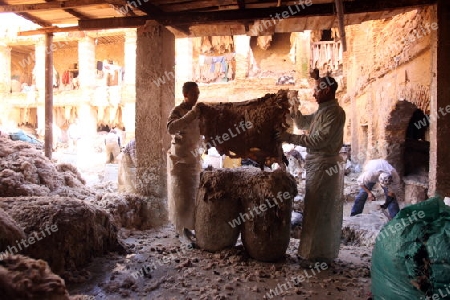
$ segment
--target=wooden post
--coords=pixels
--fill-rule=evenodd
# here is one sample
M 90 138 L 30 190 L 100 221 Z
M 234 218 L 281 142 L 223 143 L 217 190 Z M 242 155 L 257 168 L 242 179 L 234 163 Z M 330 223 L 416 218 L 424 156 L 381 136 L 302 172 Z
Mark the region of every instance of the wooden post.
M 431 31 L 431 36 L 434 42 L 431 45 L 433 53 L 432 85 L 431 90 L 432 91 L 430 105 L 431 116 L 430 129 L 430 156 L 429 189 L 428 194 L 430 197 L 438 195 L 442 197 L 450 197 L 450 187 L 448 183 L 450 176 L 450 161 L 448 157 L 450 146 L 448 142 L 448 138 L 450 131 L 450 125 L 448 112 L 450 108 L 450 92 L 449 88 L 450 82 L 450 70 L 448 67 L 450 60 L 448 54 L 450 50 L 450 2 L 443 0 L 438 0 L 435 9 L 437 9 L 437 24 L 432 22 L 435 30 Z
M 344 14 L 343 1 L 341 0 L 335 0 L 336 10 L 338 17 L 338 24 L 339 34 L 341 39 L 341 43 L 343 48 L 343 52 L 345 52 L 347 49 L 346 38 L 345 29 L 344 18 Z
M 45 144 L 44 148 L 45 150 L 45 156 L 51 159 L 52 157 L 53 135 L 53 128 L 52 124 L 53 120 L 53 51 L 52 47 L 53 37 L 53 33 L 47 33 L 45 36 L 46 51 L 45 58 Z

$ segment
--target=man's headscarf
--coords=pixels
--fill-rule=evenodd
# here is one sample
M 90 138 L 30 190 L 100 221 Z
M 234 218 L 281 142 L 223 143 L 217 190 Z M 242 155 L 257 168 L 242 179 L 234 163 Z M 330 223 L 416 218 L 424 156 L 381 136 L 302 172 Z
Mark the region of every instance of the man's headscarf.
M 379 179 L 378 177 L 381 186 L 384 187 L 386 187 L 392 183 L 393 181 L 392 175 L 388 173 L 384 172 L 383 172 L 379 175 Z

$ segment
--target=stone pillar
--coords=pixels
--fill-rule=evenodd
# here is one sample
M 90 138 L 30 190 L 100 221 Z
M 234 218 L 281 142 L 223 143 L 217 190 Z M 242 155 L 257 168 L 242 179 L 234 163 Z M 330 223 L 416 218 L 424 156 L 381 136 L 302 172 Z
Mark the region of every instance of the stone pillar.
M 438 0 L 436 5 L 434 6 L 437 11 L 437 17 L 438 29 L 430 31 L 432 36 L 431 40 L 433 52 L 433 66 L 432 87 L 430 107 L 431 114 L 430 127 L 430 161 L 429 184 L 429 196 L 439 195 L 443 197 L 450 197 L 450 161 L 447 156 L 450 151 L 450 145 L 447 140 L 450 135 L 450 70 L 448 67 L 450 60 L 448 53 L 450 53 L 450 2 L 443 0 Z M 436 16 L 436 10 L 433 10 L 434 16 Z
M 193 49 L 192 38 L 177 38 L 175 43 L 176 55 L 176 61 L 175 72 L 176 76 L 175 85 L 175 95 L 177 99 L 181 102 L 183 98 L 182 91 L 182 87 L 185 81 L 193 81 Z
M 96 69 L 95 60 L 95 46 L 94 39 L 88 36 L 83 37 L 78 43 L 78 65 L 79 73 L 78 77 L 80 86 L 80 88 L 85 88 L 94 86 L 95 82 L 95 73 Z
M 80 130 L 83 134 L 83 136 L 91 137 L 95 137 L 97 133 L 97 114 L 96 112 L 91 105 L 84 103 L 83 103 L 78 106 L 78 117 L 79 121 L 78 125 Z
M 166 154 L 170 144 L 170 136 L 167 132 L 166 125 L 168 116 L 175 103 L 174 98 L 174 80 L 166 80 L 164 84 L 157 80 L 167 77 L 168 73 L 173 71 L 175 64 L 175 36 L 163 26 L 149 20 L 145 26 L 138 28 L 137 35 L 136 80 L 136 149 L 138 165 L 137 170 L 137 188 L 139 193 L 161 200 L 167 200 L 166 165 Z
M 137 34 L 136 29 L 128 29 L 125 33 L 124 54 L 124 62 L 125 66 L 124 83 L 126 85 L 135 85 L 136 79 L 136 48 Z
M 251 67 L 250 58 L 251 53 L 250 42 L 250 36 L 244 35 L 237 35 L 233 36 L 236 56 L 236 79 L 244 79 L 248 76 L 250 65 Z
M 136 90 L 135 86 L 136 80 L 136 44 L 137 34 L 136 29 L 130 29 L 125 32 L 124 55 L 124 66 L 125 70 L 124 79 L 123 86 L 124 84 L 124 90 L 122 96 L 122 101 L 127 102 L 132 101 L 134 104 L 136 97 Z
M 38 119 L 37 125 L 38 123 L 37 127 L 41 129 L 45 128 L 45 107 L 43 103 L 38 105 L 37 106 L 37 121 Z
M 310 77 L 309 73 L 310 69 L 311 49 L 310 32 L 311 31 L 307 30 L 303 32 L 299 32 L 295 33 L 297 38 L 296 41 L 296 59 L 295 63 L 297 72 L 299 76 L 299 78 L 303 78 L 307 79 Z
M 45 62 L 46 48 L 44 36 L 38 40 L 35 46 L 35 65 L 33 71 L 33 76 L 34 80 L 33 84 L 35 84 L 37 91 L 37 96 L 38 102 L 42 105 L 44 105 L 45 95 Z M 43 126 L 39 128 L 45 128 L 45 114 L 43 119 L 38 121 L 39 125 Z
M 126 131 L 126 137 L 128 141 L 134 138 L 135 138 L 135 134 L 136 110 L 136 103 L 134 102 L 127 102 L 122 104 L 122 121 L 125 127 Z
M 125 127 L 126 140 L 129 141 L 135 137 L 135 129 L 136 111 L 135 107 L 136 103 L 136 53 L 137 29 L 128 29 L 125 34 L 124 53 L 125 64 L 124 66 L 125 70 L 124 79 L 122 90 L 121 108 L 122 110 L 122 121 Z
M 3 93 L 9 93 L 11 89 L 11 50 L 12 49 L 7 46 L 0 45 L 0 66 L 4 66 L 0 69 L 0 94 Z
M 11 90 L 11 49 L 6 46 L 0 45 L 0 66 L 5 66 L 0 69 L 0 99 L 5 99 Z M 3 101 L 0 101 L 0 125 L 9 126 L 8 121 L 11 109 L 7 103 Z
M 82 94 L 80 101 L 78 103 L 77 108 L 79 123 L 80 129 L 84 136 L 92 136 L 93 130 L 96 131 L 97 125 L 97 118 L 93 119 L 91 111 L 91 103 L 94 98 L 95 92 L 96 73 L 95 54 L 95 44 L 94 39 L 88 36 L 86 36 L 78 42 L 78 71 L 79 69 L 78 78 L 80 87 Z M 79 149 L 85 148 L 83 144 L 79 145 Z M 95 119 L 95 123 L 91 122 Z

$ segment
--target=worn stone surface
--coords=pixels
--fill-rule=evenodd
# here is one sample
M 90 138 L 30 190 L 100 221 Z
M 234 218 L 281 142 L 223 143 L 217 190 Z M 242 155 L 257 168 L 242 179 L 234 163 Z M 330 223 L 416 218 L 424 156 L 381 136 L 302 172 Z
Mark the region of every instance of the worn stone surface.
M 0 294 L 3 299 L 33 299 L 38 300 L 42 299 L 51 300 L 68 300 L 69 296 L 63 279 L 53 273 L 46 262 L 42 260 L 37 260 L 21 255 L 11 255 L 4 258 L 0 266 Z
M 379 211 L 373 211 L 367 214 L 360 214 L 356 216 L 343 218 L 342 235 L 342 240 L 345 245 L 352 245 L 372 247 L 375 245 L 376 239 L 379 233 L 382 228 L 388 221 L 388 217 Z
M 137 173 L 137 180 L 136 184 L 138 192 L 144 195 L 157 197 L 165 199 L 167 194 L 166 175 L 166 153 L 170 146 L 170 136 L 167 132 L 166 124 L 169 113 L 174 106 L 175 100 L 174 94 L 175 80 L 170 74 L 174 76 L 175 58 L 175 37 L 163 26 L 154 22 L 148 21 L 146 25 L 139 27 L 137 31 L 136 66 L 136 139 Z
M 117 238 L 117 228 L 112 223 L 109 215 L 106 211 L 84 201 L 67 197 L 27 197 L 13 198 L 0 198 L 0 208 L 5 210 L 7 214 L 23 228 L 29 243 L 27 247 L 22 247 L 22 252 L 27 255 L 47 261 L 54 272 L 66 278 L 70 278 L 70 273 L 63 273 L 76 270 L 80 267 L 85 266 L 93 257 L 102 255 L 110 251 L 124 251 Z M 20 251 L 19 245 L 14 243 L 15 248 Z M 32 237 L 35 242 L 29 242 Z

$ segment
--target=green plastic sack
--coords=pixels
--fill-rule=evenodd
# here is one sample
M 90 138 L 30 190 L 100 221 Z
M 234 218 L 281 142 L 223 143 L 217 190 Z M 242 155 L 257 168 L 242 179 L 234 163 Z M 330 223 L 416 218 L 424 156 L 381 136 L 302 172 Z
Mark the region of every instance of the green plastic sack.
M 445 205 L 442 199 L 437 196 L 420 203 L 406 207 L 399 212 L 396 217 L 384 226 L 377 237 L 373 251 L 371 272 L 372 276 L 372 294 L 374 300 L 450 299 L 450 207 Z

